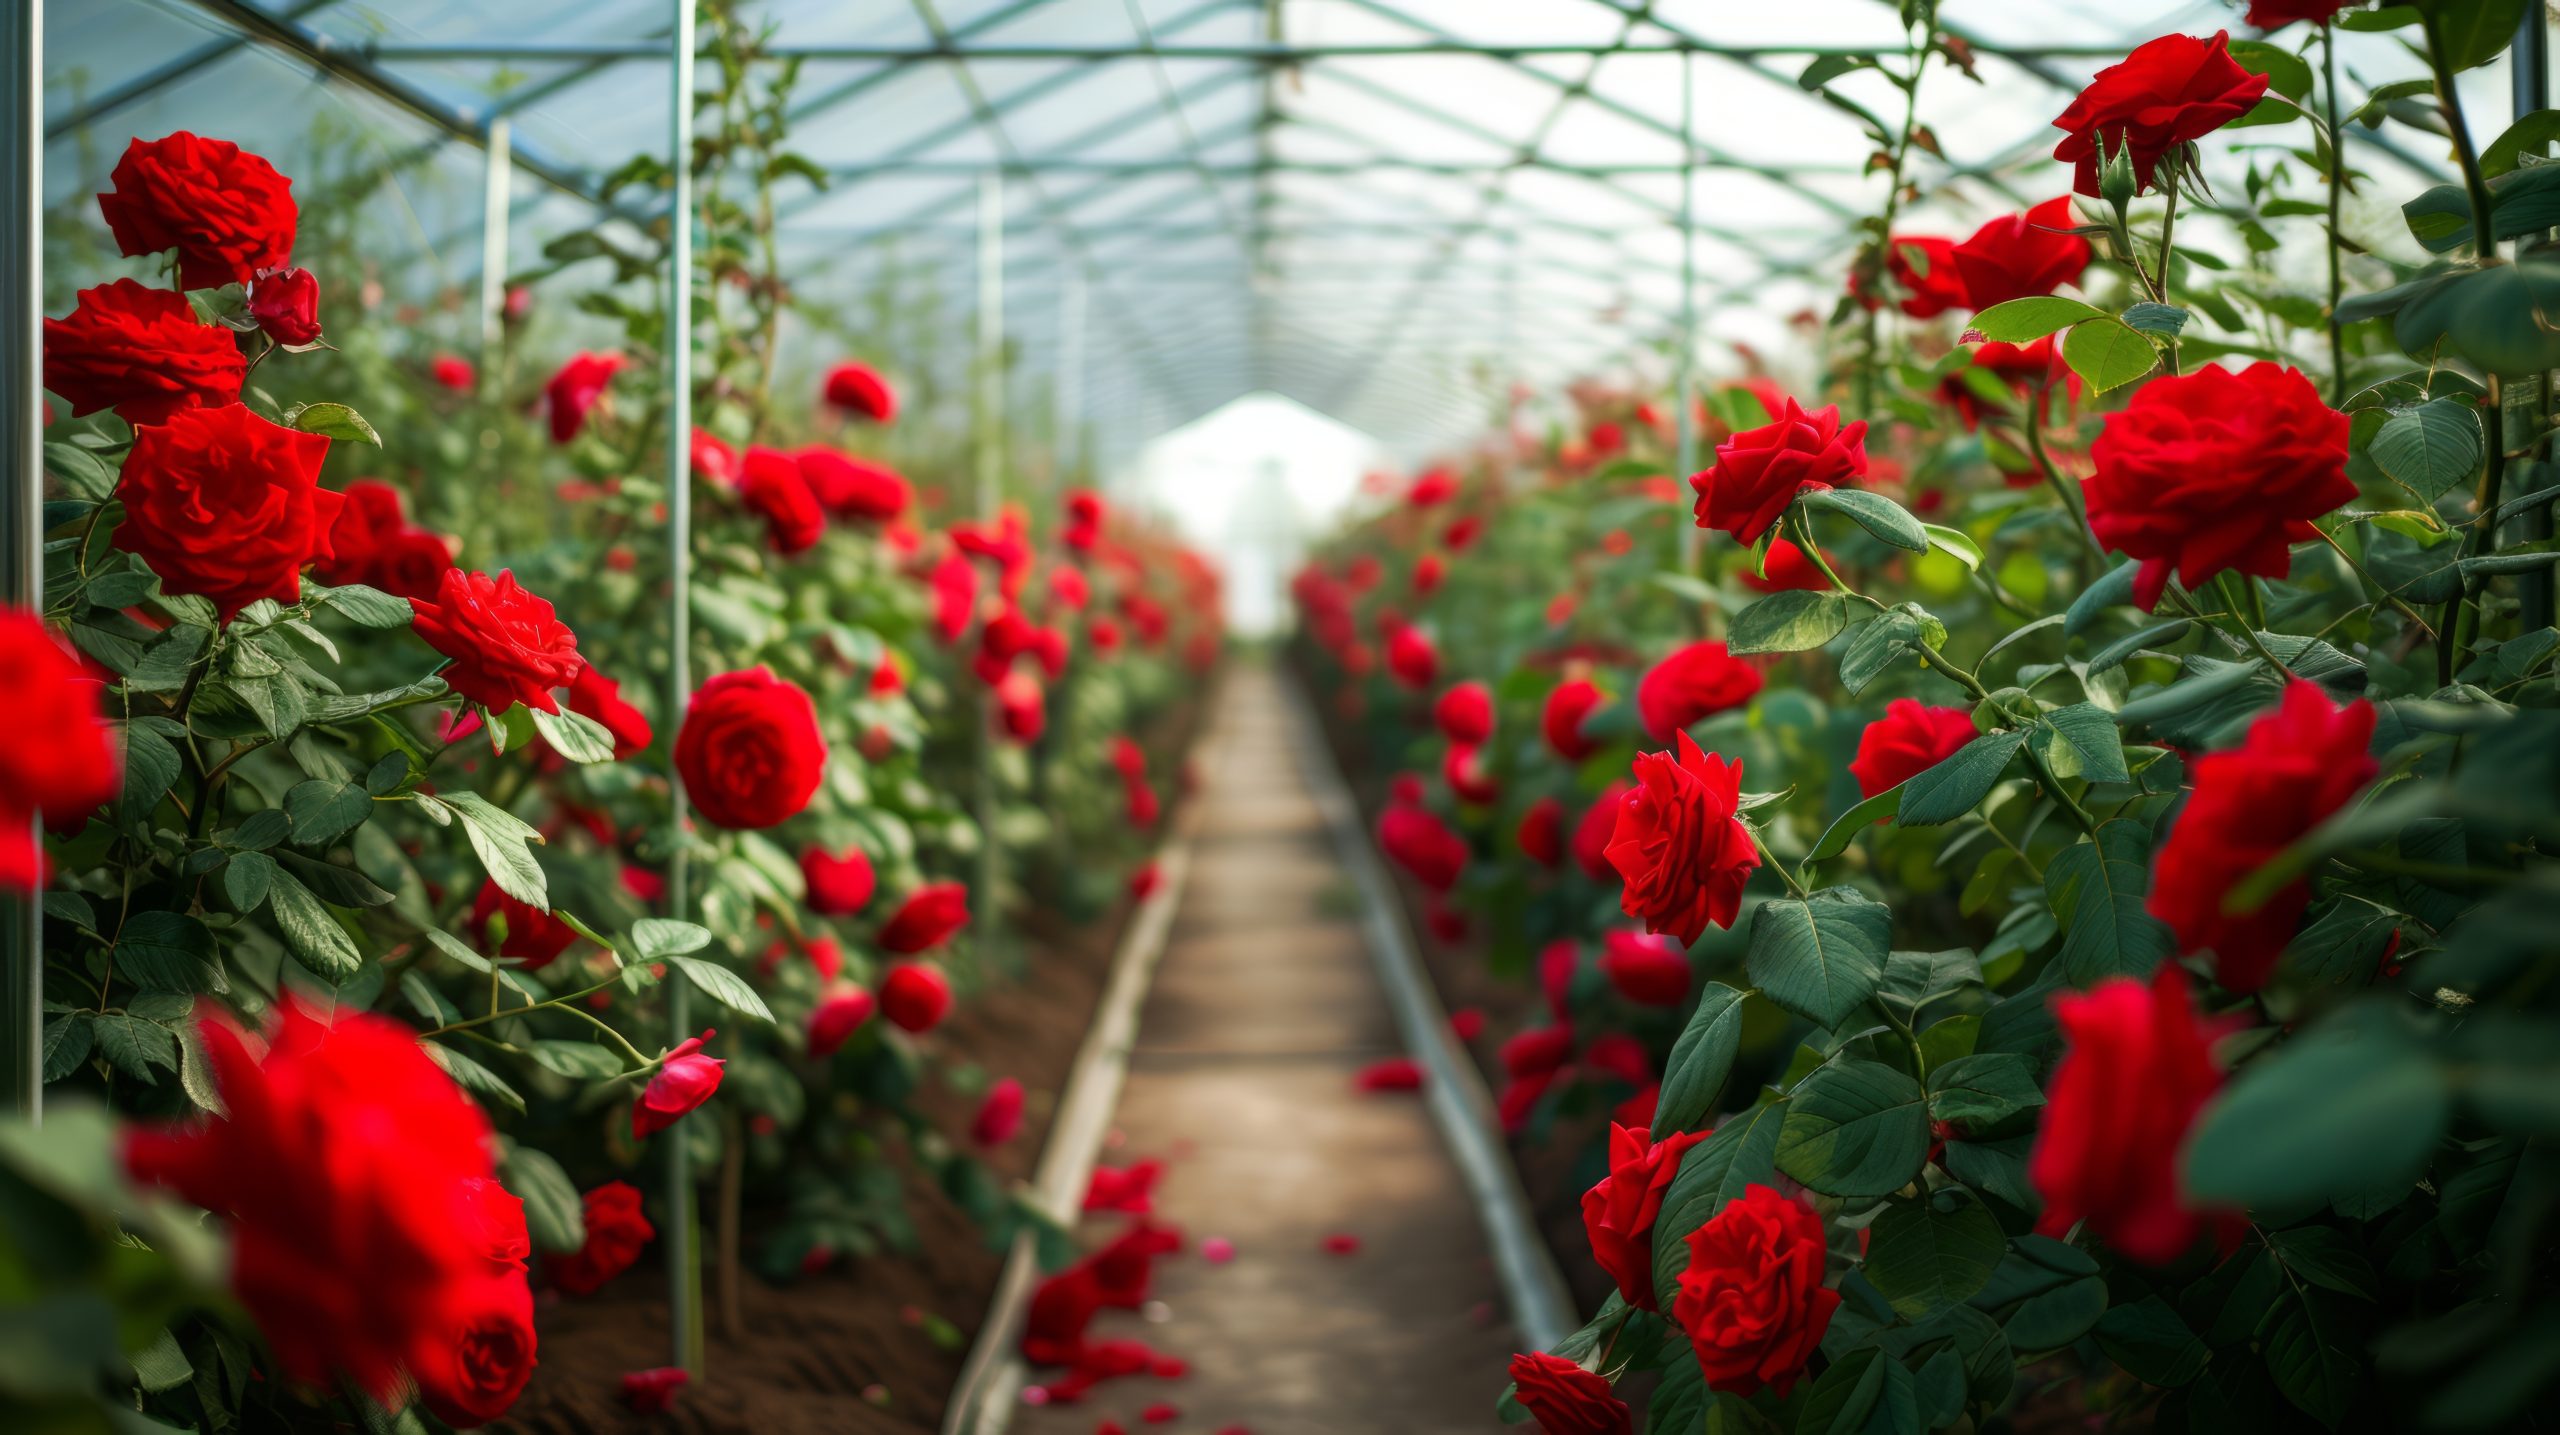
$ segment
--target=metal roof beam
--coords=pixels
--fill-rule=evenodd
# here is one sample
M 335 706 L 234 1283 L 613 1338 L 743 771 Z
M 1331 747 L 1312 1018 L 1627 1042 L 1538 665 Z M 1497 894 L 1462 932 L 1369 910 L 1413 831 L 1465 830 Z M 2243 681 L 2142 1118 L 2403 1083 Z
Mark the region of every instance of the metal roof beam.
M 1793 43 L 1720 43 L 1697 40 L 1623 43 L 1559 42 L 1506 43 L 1437 36 L 1423 40 L 1385 43 L 1148 45 L 966 44 L 903 46 L 836 44 L 775 44 L 757 50 L 759 58 L 907 65 L 936 62 L 1115 62 L 1147 59 L 1244 61 L 1284 67 L 1332 61 L 1429 56 L 1470 56 L 1511 62 L 1540 57 L 1602 57 L 1615 54 L 1701 54 L 1731 57 L 1869 58 L 1901 54 L 1897 48 Z M 518 61 L 525 62 L 632 61 L 664 57 L 643 43 L 616 41 L 550 41 L 529 39 L 491 42 L 377 41 L 343 47 L 369 59 L 396 62 Z M 2122 46 L 2084 45 L 1984 46 L 1978 52 L 2014 58 L 2122 58 Z

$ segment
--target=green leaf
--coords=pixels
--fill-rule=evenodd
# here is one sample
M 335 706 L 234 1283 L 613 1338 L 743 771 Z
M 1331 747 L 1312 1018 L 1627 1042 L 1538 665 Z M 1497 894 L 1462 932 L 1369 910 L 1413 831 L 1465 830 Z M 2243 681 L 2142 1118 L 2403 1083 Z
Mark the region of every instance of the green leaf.
M 1873 1431 L 1880 1435 L 1902 1435 L 1919 1430 L 1917 1392 L 1909 1369 L 1874 1346 L 1851 1351 L 1826 1369 L 1809 1391 L 1795 1427 L 1797 1435 L 1859 1435 Z
M 435 1041 L 421 1041 L 420 1048 L 464 1089 L 495 1101 L 519 1114 L 525 1110 L 523 1099 L 505 1080 L 476 1060 L 454 1048 Z
M 1923 552 L 1930 546 L 1927 534 L 1919 520 L 1900 504 L 1882 494 L 1868 490 L 1835 488 L 1805 493 L 1797 502 L 1807 509 L 1842 512 L 1883 543 L 1912 552 Z
M 2121 736 L 2111 714 L 2093 704 L 2083 702 L 2045 712 L 2037 721 L 2041 754 L 2057 778 L 2081 776 L 2094 783 L 2125 783 L 2132 779 L 2123 754 Z
M 497 1171 L 502 1185 L 522 1201 L 528 1233 L 537 1249 L 557 1254 L 571 1254 L 581 1249 L 585 1241 L 582 1197 L 566 1172 L 550 1155 L 520 1144 L 510 1144 Z
M 547 910 L 551 907 L 545 875 L 526 844 L 542 840 L 537 830 L 477 794 L 466 791 L 450 791 L 429 800 L 442 803 L 462 819 L 469 843 L 501 890 L 520 901 Z
M 302 846 L 324 846 L 338 839 L 369 818 L 373 807 L 371 796 L 363 787 L 353 783 L 324 779 L 311 779 L 298 784 L 286 794 L 284 806 L 294 844 Z
M 1937 1120 L 1959 1123 L 1975 1131 L 1986 1129 L 2016 1114 L 2045 1104 L 2045 1095 L 2036 1083 L 2035 1064 L 2026 1056 L 2013 1053 L 1988 1053 L 1959 1057 L 1930 1071 L 1928 1080 L 1931 1114 Z
M 41 1038 L 42 1081 L 49 1084 L 70 1075 L 90 1056 L 94 1043 L 93 1012 L 83 1009 L 54 1015 L 46 1021 Z
M 386 906 L 394 900 L 394 895 L 354 869 L 288 851 L 277 854 L 277 860 L 323 901 L 335 906 L 364 909 Z
M 2132 818 L 2101 823 L 2094 838 L 2064 849 L 2048 862 L 2044 880 L 2048 901 L 2064 935 L 2057 962 L 2067 982 L 2084 989 L 2111 975 L 2146 979 L 2173 948 L 2174 940 L 2166 927 L 2144 909 L 2149 883 L 2150 835 Z
M 1806 865 L 1831 859 L 1844 851 L 1859 833 L 1876 823 L 1894 817 L 1899 807 L 1906 784 L 1897 785 L 1866 799 L 1842 814 L 1827 828 L 1805 858 Z
M 295 876 L 280 869 L 271 878 L 269 910 L 288 949 L 308 969 L 333 985 L 349 981 L 360 973 L 363 962 L 350 937 L 326 906 Z
M 2110 1307 L 2092 1331 L 2102 1351 L 2130 1374 L 2149 1385 L 2172 1389 L 2189 1383 L 2204 1371 L 2211 1351 L 2170 1304 L 2154 1294 L 2134 1303 Z
M 2254 1334 L 2261 1358 L 2287 1400 L 2333 1430 L 2347 1417 L 2363 1378 L 2365 1343 L 2346 1305 L 2326 1292 L 2286 1283 L 2278 1286 L 2275 1300 Z
M 2370 1261 L 2343 1231 L 2333 1226 L 2313 1224 L 2271 1232 L 2268 1237 L 2273 1253 L 2286 1268 L 2310 1283 L 2370 1302 L 2380 1299 L 2381 1283 Z
M 2127 560 L 2094 581 L 2073 600 L 2065 614 L 2064 633 L 2066 640 L 2077 636 L 2097 620 L 2107 608 L 2129 604 L 2132 600 L 2133 586 L 2140 566 L 2138 562 Z
M 2521 18 L 2533 7 L 2532 0 L 2410 0 L 2411 7 L 2432 17 L 2444 61 L 2456 72 L 2487 64 L 2506 51 L 2514 39 Z
M 1697 1130 L 1713 1114 L 1715 1101 L 1724 1086 L 1739 1049 L 1745 994 L 1723 983 L 1708 983 L 1671 1053 L 1661 1083 L 1652 1134 L 1657 1141 L 1673 1132 Z
M 1793 1093 L 1775 1154 L 1776 1167 L 1803 1185 L 1825 1194 L 1847 1197 L 1875 1197 L 1893 1193 L 1920 1177 L 1930 1143 L 1925 1092 L 1910 1075 L 1879 1062 L 1841 1058 L 1812 1072 Z
M 2173 340 L 2181 334 L 2190 317 L 2187 310 L 2172 305 L 2145 301 L 2126 308 L 2121 317 L 2123 324 L 2139 333 Z
M 2297 102 L 2303 101 L 2312 91 L 2313 77 L 2310 65 L 2294 52 L 2264 41 L 2234 40 L 2229 43 L 2228 52 L 2233 61 L 2249 73 L 2267 76 L 2273 91 Z
M 1808 899 L 1775 899 L 1762 903 L 1753 915 L 1746 963 L 1751 979 L 1772 1002 L 1827 1029 L 1838 1029 L 1874 992 L 1882 974 L 1890 943 L 1892 921 L 1889 909 L 1849 887 L 1832 887 L 1815 893 Z
M 174 911 L 143 911 L 128 918 L 118 932 L 114 950 L 116 975 L 146 990 L 179 993 L 227 992 L 230 986 L 216 955 L 212 932 L 197 918 Z
M 1802 651 L 1820 647 L 1845 628 L 1849 598 L 1839 592 L 1791 590 L 1768 595 L 1754 602 L 1733 617 L 1728 640 L 1731 652 L 1738 654 Z
M 2421 1177 L 2451 1117 L 2453 1092 L 2442 1067 L 2387 1011 L 2348 1011 L 2249 1064 L 2204 1113 L 2190 1141 L 2185 1162 L 2187 1189 L 2201 1201 L 2238 1206 L 2278 1206 L 2322 1202 L 2342 1192 L 2405 1192 Z
M 670 955 L 663 958 L 715 1000 L 741 1014 L 770 1023 L 774 1021 L 773 1015 L 762 999 L 742 977 L 716 962 L 701 958 Z
M 604 763 L 615 760 L 615 742 L 611 732 L 595 720 L 565 708 L 555 714 L 530 707 L 529 712 L 536 729 L 555 751 L 570 762 L 582 764 Z
M 2076 325 L 2065 338 L 2061 348 L 2066 364 L 2080 376 L 2092 394 L 2103 393 L 2144 377 L 2158 366 L 2159 352 L 2150 338 L 2110 315 Z
M 410 626 L 414 618 L 414 611 L 409 600 L 391 595 L 362 584 L 351 584 L 320 591 L 307 587 L 306 593 L 361 627 L 376 629 L 396 629 Z
M 321 434 L 332 439 L 353 440 L 381 448 L 383 443 L 374 428 L 354 409 L 342 403 L 325 402 L 302 405 L 284 415 L 287 426 L 306 432 Z
M 2366 452 L 2389 476 L 2430 502 L 2469 480 L 2479 469 L 2485 447 L 2480 422 L 2471 406 L 2454 398 L 2439 398 L 2393 413 L 2374 434 Z
M 2139 652 L 2183 632 L 2197 621 L 2187 617 L 2175 617 L 2147 625 L 2108 644 L 2090 656 L 2085 670 L 2091 677 L 2101 674 L 2118 666 Z
M 131 812 L 146 819 L 164 798 L 182 770 L 181 758 L 169 740 L 145 724 L 129 723 L 122 728 L 125 751 L 125 776 L 121 801 Z
M 645 961 L 698 951 L 710 944 L 713 934 L 706 928 L 692 923 L 662 918 L 649 917 L 638 920 L 631 929 L 630 940 L 636 955 Z
M 151 1068 L 158 1067 L 176 1073 L 180 1063 L 180 1050 L 175 1034 L 169 1028 L 125 1013 L 92 1013 L 93 1037 L 97 1051 L 121 1074 L 154 1086 L 158 1081 Z
M 2083 302 L 2059 296 L 2013 299 L 1977 313 L 1969 327 L 1989 340 L 2014 344 L 2026 344 L 2082 322 L 2110 317 L 2104 311 Z
M 624 1061 L 611 1050 L 591 1042 L 562 1040 L 535 1040 L 526 1049 L 538 1064 L 558 1075 L 579 1080 L 605 1079 L 621 1075 L 625 1069 Z
M 1904 657 L 1920 653 L 1924 644 L 1934 647 L 1947 641 L 1947 630 L 1941 621 L 1917 604 L 1903 602 L 1856 627 L 1840 656 L 1839 675 L 1842 684 L 1852 695 L 1862 693 L 1870 683 Z
M 2541 151 L 2560 138 L 2560 110 L 2543 109 L 2522 116 L 2480 151 L 2479 160 L 2482 170 L 2489 177 L 2494 178 L 2518 170 L 2527 151 Z
M 1962 1191 L 1947 1191 L 1930 1200 L 1895 1201 L 1873 1222 L 1862 1271 L 1899 1315 L 1914 1321 L 1965 1301 L 1984 1289 L 2006 1252 L 2006 1242 L 1998 1222 L 1981 1203 Z
M 1947 823 L 1974 810 L 1990 792 L 2029 737 L 2028 729 L 1980 735 L 1945 760 L 1909 779 L 1895 821 L 1903 828 Z
M 1656 1221 L 1653 1255 L 1656 1295 L 1677 1291 L 1677 1277 L 1688 1265 L 1687 1236 L 1755 1184 L 1768 1184 L 1775 1176 L 1774 1156 L 1782 1133 L 1787 1103 L 1775 1100 L 1729 1118 L 1709 1138 L 1684 1154 L 1682 1164 L 1667 1192 Z
M 1984 559 L 1983 551 L 1971 537 L 1958 529 L 1924 522 L 1922 527 L 1930 548 L 1946 554 L 1962 563 L 1968 571 L 1978 571 Z

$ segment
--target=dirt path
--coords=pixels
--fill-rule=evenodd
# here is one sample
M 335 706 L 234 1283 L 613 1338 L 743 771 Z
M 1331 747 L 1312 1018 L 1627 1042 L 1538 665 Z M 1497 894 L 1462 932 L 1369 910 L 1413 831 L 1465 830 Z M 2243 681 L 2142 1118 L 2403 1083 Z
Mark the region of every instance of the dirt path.
M 1336 861 L 1292 744 L 1292 714 L 1269 670 L 1248 666 L 1226 682 L 1203 763 L 1205 803 L 1179 912 L 1138 1033 L 1106 1166 L 1160 1157 L 1168 1167 L 1155 1196 L 1156 1213 L 1190 1237 L 1184 1254 L 1159 1263 L 1151 1312 L 1106 1314 L 1093 1334 L 1136 1337 L 1189 1363 L 1185 1377 L 1114 1380 L 1074 1405 L 1023 1408 L 1013 1423 L 1019 1435 L 1087 1435 L 1108 1418 L 1135 1432 L 1251 1430 L 1252 1435 L 1500 1431 L 1491 1410 L 1513 1342 L 1482 1233 L 1462 1181 L 1419 1095 L 1356 1090 L 1356 1073 L 1399 1049 L 1394 1024 L 1362 938 L 1355 889 Z M 1115 1234 L 1126 1217 L 1094 1217 L 1085 1232 L 1089 1246 Z M 1215 1263 L 1202 1253 L 1211 1237 L 1233 1243 L 1233 1259 Z M 1159 1401 L 1178 1408 L 1178 1418 L 1147 1425 L 1142 1414 Z M 1328 1251 L 1333 1237 L 1357 1238 L 1356 1252 Z

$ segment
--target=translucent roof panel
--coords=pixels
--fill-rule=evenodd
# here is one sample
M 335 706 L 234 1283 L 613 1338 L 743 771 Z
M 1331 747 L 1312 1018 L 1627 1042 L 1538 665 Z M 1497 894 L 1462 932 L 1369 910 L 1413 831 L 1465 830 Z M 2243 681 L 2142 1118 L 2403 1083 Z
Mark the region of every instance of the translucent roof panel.
M 1132 444 L 1258 387 L 1273 387 L 1416 453 L 1475 429 L 1515 379 L 1550 386 L 1584 375 L 1661 378 L 1683 314 L 1684 212 L 1701 361 L 1725 365 L 1737 344 L 1782 363 L 1811 351 L 1799 314 L 1831 307 L 1861 228 L 1886 200 L 1861 123 L 1797 82 L 1815 54 L 1867 48 L 1900 59 L 1905 31 L 1882 0 L 886 0 L 743 0 L 778 54 L 800 59 L 793 142 L 829 179 L 781 197 L 782 244 L 803 290 L 927 285 L 956 316 L 972 294 L 982 180 L 998 175 L 1005 208 L 1009 330 L 1036 393 L 1073 354 L 1063 314 L 1076 291 L 1088 301 L 1082 390 Z M 595 222 L 598 178 L 667 138 L 672 0 L 89 0 L 47 8 L 47 174 L 56 233 L 96 244 L 94 213 L 82 207 L 127 137 L 193 127 L 272 153 L 315 191 L 356 162 L 385 174 L 393 201 L 347 215 L 383 263 L 375 282 L 425 301 L 478 283 L 488 127 L 501 118 L 518 166 L 508 205 L 510 265 L 529 262 L 547 236 Z M 1953 234 L 2066 189 L 2050 121 L 2094 70 L 2155 35 L 2236 28 L 2238 6 L 2225 0 L 1945 0 L 1942 23 L 1977 49 L 1976 77 L 1933 64 L 1918 101 L 1936 149 L 1917 158 L 1902 232 Z M 2392 196 L 2445 169 L 2441 150 L 2394 126 L 2352 134 L 2351 155 Z M 2419 73 L 2396 35 L 2339 36 L 2350 97 Z M 1850 73 L 1833 88 L 1876 113 L 1900 116 L 1903 94 L 1876 73 Z M 2506 115 L 2506 76 L 2498 65 L 2464 77 L 2483 117 Z M 2216 145 L 2211 179 L 2228 207 L 2252 157 Z M 2240 252 L 2230 215 L 2195 215 L 2197 243 Z

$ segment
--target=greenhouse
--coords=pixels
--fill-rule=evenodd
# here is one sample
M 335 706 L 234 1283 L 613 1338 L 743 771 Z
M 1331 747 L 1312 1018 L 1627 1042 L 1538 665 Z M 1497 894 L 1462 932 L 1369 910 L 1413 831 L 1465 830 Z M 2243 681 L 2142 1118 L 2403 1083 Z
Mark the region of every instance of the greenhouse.
M 412 0 L 7 0 L 6 483 L 0 516 L 0 1136 L 0 1431 L 41 1435 L 650 1431 L 984 1435 L 1839 1435 L 2538 1431 L 2560 1418 L 2560 399 L 2560 128 L 2540 0 Z

